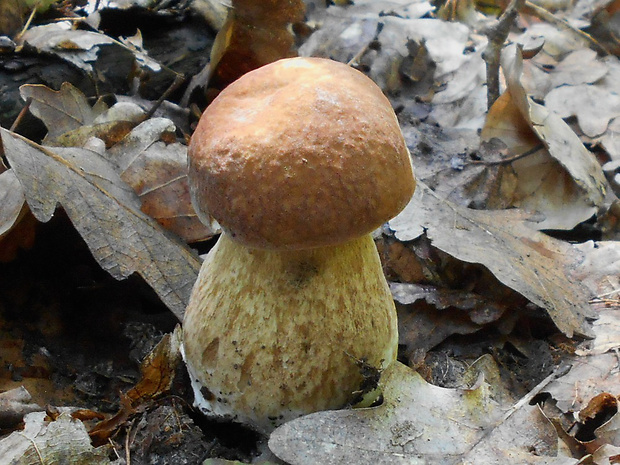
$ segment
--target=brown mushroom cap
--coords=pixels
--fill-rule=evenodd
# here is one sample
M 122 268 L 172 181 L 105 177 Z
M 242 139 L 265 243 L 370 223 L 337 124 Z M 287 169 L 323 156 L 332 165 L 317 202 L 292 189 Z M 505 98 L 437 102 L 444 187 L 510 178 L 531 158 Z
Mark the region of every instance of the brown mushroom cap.
M 248 73 L 226 88 L 203 113 L 189 147 L 189 176 L 194 204 L 201 217 L 211 215 L 233 239 L 249 247 L 275 249 L 300 249 L 340 243 L 369 233 L 401 211 L 412 196 L 415 185 L 407 147 L 390 103 L 373 81 L 361 73 L 341 63 L 321 58 L 293 58 L 278 61 Z

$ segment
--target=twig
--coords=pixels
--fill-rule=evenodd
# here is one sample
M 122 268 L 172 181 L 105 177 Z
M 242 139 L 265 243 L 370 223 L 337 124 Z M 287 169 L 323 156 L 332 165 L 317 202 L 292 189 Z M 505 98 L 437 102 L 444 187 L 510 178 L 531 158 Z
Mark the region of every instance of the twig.
M 519 11 L 523 7 L 525 0 L 511 0 L 510 4 L 499 18 L 497 23 L 486 31 L 489 42 L 486 49 L 483 54 L 483 58 L 486 64 L 487 80 L 487 105 L 489 110 L 500 94 L 499 76 L 501 51 Z
M 153 115 L 161 105 L 166 98 L 182 84 L 185 79 L 183 75 L 177 73 L 173 82 L 155 103 L 147 113 L 144 118 L 145 121 L 153 116 Z
M 598 295 L 594 298 L 597 299 L 602 299 L 611 295 L 618 293 L 620 293 L 620 289 L 614 289 L 614 290 L 601 294 Z
M 524 6 L 528 9 L 531 14 L 539 18 L 556 26 L 569 31 L 575 35 L 589 42 L 597 52 L 605 55 L 609 55 L 613 54 L 609 50 L 590 35 L 572 26 L 564 20 L 559 18 L 544 8 L 535 4 L 528 0 L 525 0 Z
M 37 9 L 41 4 L 43 0 L 39 0 L 34 6 L 25 24 L 22 29 L 17 35 L 14 40 L 18 42 L 28 29 L 36 13 Z
M 23 108 L 21 110 L 12 124 L 10 128 L 11 133 L 12 131 L 13 133 L 18 126 L 28 110 L 31 105 L 32 101 L 32 97 L 28 97 Z
M 131 464 L 130 443 L 130 437 L 132 425 L 132 423 L 130 423 L 127 430 L 125 440 L 125 457 L 126 465 L 130 465 Z
M 475 160 L 470 162 L 470 164 L 481 164 L 489 166 L 501 165 L 505 165 L 510 164 L 520 159 L 530 156 L 543 149 L 545 147 L 541 144 L 539 144 L 523 153 L 516 155 L 515 156 L 497 161 L 493 161 Z

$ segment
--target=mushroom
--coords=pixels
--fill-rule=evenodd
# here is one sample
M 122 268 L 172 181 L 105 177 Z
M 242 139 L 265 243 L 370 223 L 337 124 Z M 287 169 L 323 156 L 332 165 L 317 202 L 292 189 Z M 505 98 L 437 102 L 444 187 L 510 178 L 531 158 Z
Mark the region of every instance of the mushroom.
M 316 58 L 294 58 L 277 61 L 246 74 L 226 88 L 203 113 L 189 147 L 189 178 L 193 203 L 203 222 L 215 218 L 224 231 L 205 259 L 184 317 L 184 354 L 199 408 L 207 415 L 226 418 L 267 433 L 285 421 L 310 412 L 344 407 L 354 401 L 363 389 L 364 377 L 360 366 L 381 371 L 396 359 L 398 338 L 396 312 L 371 233 L 402 210 L 412 196 L 415 186 L 409 154 L 392 107 L 379 88 L 367 76 L 339 62 Z M 375 391 L 367 395 L 367 401 L 378 395 Z

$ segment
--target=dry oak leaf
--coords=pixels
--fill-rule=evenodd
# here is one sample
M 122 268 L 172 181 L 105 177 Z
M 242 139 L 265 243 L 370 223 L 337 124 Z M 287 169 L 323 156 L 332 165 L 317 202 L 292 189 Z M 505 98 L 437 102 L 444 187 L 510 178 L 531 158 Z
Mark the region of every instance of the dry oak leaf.
M 481 465 L 503 463 L 569 465 L 578 462 L 567 457 L 558 457 L 557 435 L 553 427 L 537 406 L 526 405 L 512 410 L 507 414 L 505 408 L 492 399 L 484 382 L 471 389 L 446 389 L 429 384 L 417 373 L 396 361 L 382 375 L 384 398 L 382 406 L 373 408 L 320 412 L 290 421 L 274 431 L 269 440 L 269 447 L 278 457 L 293 465 L 354 463 L 359 465 L 374 464 L 474 464 Z
M 22 98 L 31 100 L 30 111 L 43 122 L 48 131 L 43 143 L 47 145 L 72 147 L 83 146 L 93 137 L 101 138 L 107 147 L 111 146 L 123 137 L 139 122 L 144 119 L 144 112 L 136 105 L 116 104 L 110 108 L 100 99 L 91 107 L 85 95 L 70 83 L 64 82 L 59 91 L 55 91 L 43 85 L 35 85 L 27 84 L 20 87 L 20 93 Z M 123 111 L 118 110 L 123 107 Z M 127 109 L 130 105 L 131 110 Z
M 105 156 L 118 166 L 122 179 L 134 189 L 140 198 L 142 211 L 158 221 L 163 227 L 179 236 L 186 242 L 195 242 L 207 239 L 218 232 L 218 228 L 205 226 L 198 218 L 192 206 L 187 175 L 187 146 L 179 143 L 166 144 L 163 140 L 162 134 L 175 132 L 175 125 L 167 118 L 151 118 L 135 127 L 122 139 L 108 150 Z
M 77 230 L 84 239 L 100 266 L 117 279 L 123 279 L 135 272 L 139 273 L 177 317 L 181 319 L 200 266 L 199 258 L 183 244 L 162 229 L 155 221 L 140 210 L 140 202 L 133 190 L 121 180 L 114 166 L 93 151 L 76 148 L 52 148 L 41 146 L 5 129 L 0 129 L 5 154 L 22 186 L 30 209 L 38 220 L 45 222 L 52 217 L 58 204 L 62 205 Z
M 53 140 L 65 133 L 92 124 L 96 117 L 108 108 L 101 102 L 92 107 L 83 93 L 70 83 L 64 81 L 59 91 L 55 91 L 43 85 L 28 84 L 20 87 L 20 94 L 24 100 L 30 99 L 31 103 L 29 109 L 36 117 L 42 120 L 48 131 L 46 139 Z
M 603 203 L 607 185 L 602 169 L 594 157 L 583 145 L 577 136 L 560 117 L 532 100 L 527 94 L 521 82 L 523 62 L 520 50 L 514 45 L 503 51 L 502 66 L 509 88 L 491 108 L 481 135 L 483 141 L 495 137 L 504 142 L 512 156 L 523 154 L 540 145 L 542 149 L 530 155 L 515 160 L 511 165 L 518 179 L 518 184 L 515 194 L 514 206 L 527 210 L 541 212 L 547 217 L 536 226 L 540 229 L 570 229 L 591 217 Z
M 583 84 L 579 85 L 558 87 L 550 91 L 545 98 L 545 105 L 561 117 L 565 118 L 576 116 L 580 127 L 584 134 L 590 137 L 600 136 L 605 133 L 611 120 L 620 117 L 620 96 L 617 92 L 618 83 L 616 81 L 614 88 L 606 88 L 600 85 Z
M 144 121 L 145 112 L 133 102 L 119 102 L 109 108 L 100 99 L 92 108 L 83 93 L 69 83 L 64 83 L 59 92 L 42 85 L 25 85 L 20 88 L 22 97 L 31 99 L 31 111 L 44 122 L 49 131 L 45 139 L 46 145 L 82 147 L 91 142 L 93 137 L 102 139 L 109 150 L 101 153 L 119 167 L 122 179 L 134 189 L 140 198 L 142 211 L 158 221 L 163 227 L 179 236 L 186 242 L 196 242 L 211 237 L 216 231 L 203 225 L 198 219 L 191 204 L 187 176 L 187 147 L 178 143 L 166 144 L 161 140 L 164 133 L 173 133 L 176 128 L 170 120 L 163 118 L 154 118 Z
M 557 406 L 563 413 L 577 412 L 587 405 L 595 396 L 605 392 L 620 394 L 620 370 L 618 370 L 618 356 L 614 353 L 609 352 L 603 354 L 587 356 L 576 356 L 571 359 L 572 367 L 568 373 L 552 382 L 545 389 L 556 401 Z
M 33 412 L 25 416 L 25 426 L 23 430 L 14 432 L 0 441 L 0 465 L 66 464 L 76 464 L 107 465 L 111 463 L 108 457 L 109 447 L 93 448 L 83 423 L 71 417 L 70 413 L 63 413 L 53 421 L 47 421 L 45 412 Z
M 569 244 L 551 238 L 528 227 L 511 211 L 488 211 L 467 209 L 441 199 L 423 183 L 419 183 L 412 199 L 403 211 L 388 223 L 398 240 L 405 241 L 413 240 L 424 232 L 431 241 L 433 246 L 464 262 L 481 264 L 488 268 L 499 281 L 546 310 L 557 327 L 570 338 L 574 334 L 589 334 L 586 318 L 593 315 L 588 303 L 590 292 L 578 282 L 571 280 L 562 269 L 573 265 L 572 250 Z

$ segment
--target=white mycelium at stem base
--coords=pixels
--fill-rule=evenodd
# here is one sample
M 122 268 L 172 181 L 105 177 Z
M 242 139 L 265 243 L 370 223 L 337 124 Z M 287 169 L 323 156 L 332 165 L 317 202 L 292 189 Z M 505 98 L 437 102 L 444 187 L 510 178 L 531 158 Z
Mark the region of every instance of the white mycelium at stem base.
M 184 321 L 185 354 L 191 377 L 203 387 L 201 393 L 205 401 L 201 407 L 214 414 L 228 417 L 266 432 L 282 422 L 309 412 L 343 407 L 352 401 L 364 381 L 357 361 L 363 360 L 372 367 L 384 368 L 395 359 L 397 347 L 397 321 L 392 298 L 384 278 L 374 242 L 369 234 L 340 245 L 297 251 L 279 251 L 250 249 L 233 241 L 224 234 L 208 255 L 203 266 Z
M 208 414 L 230 418 L 267 433 L 287 419 L 314 411 L 343 407 L 357 399 L 364 381 L 359 365 L 381 370 L 395 359 L 397 348 L 396 313 L 370 233 L 402 210 L 416 188 L 409 155 L 393 109 L 378 87 L 363 74 L 335 61 L 313 58 L 297 58 L 278 61 L 247 74 L 226 88 L 204 112 L 189 146 L 189 181 L 196 212 L 206 221 L 211 214 L 225 231 L 204 262 L 184 319 L 184 355 L 202 408 Z

